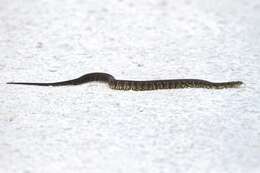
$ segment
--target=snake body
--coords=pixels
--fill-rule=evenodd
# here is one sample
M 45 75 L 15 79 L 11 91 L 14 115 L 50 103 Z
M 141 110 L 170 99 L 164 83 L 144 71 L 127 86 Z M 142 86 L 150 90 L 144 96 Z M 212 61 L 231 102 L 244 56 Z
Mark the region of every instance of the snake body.
M 216 89 L 233 88 L 237 88 L 244 83 L 240 81 L 223 82 L 217 83 L 204 80 L 196 79 L 180 79 L 158 80 L 139 81 L 127 80 L 119 80 L 115 79 L 112 75 L 105 73 L 95 72 L 97 73 L 89 73 L 82 76 L 78 78 L 66 81 L 50 83 L 38 83 L 16 82 L 9 82 L 6 84 L 16 84 L 27 85 L 50 86 L 59 86 L 74 85 L 78 85 L 94 81 L 104 82 L 108 84 L 111 89 L 120 90 L 129 90 L 142 91 L 147 90 L 168 89 L 191 88 L 199 88 Z

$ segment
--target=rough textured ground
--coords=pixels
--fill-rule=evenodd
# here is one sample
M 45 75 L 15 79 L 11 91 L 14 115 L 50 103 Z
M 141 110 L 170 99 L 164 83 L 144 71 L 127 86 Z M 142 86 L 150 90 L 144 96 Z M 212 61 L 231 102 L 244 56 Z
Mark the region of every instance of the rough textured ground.
M 108 0 L 104 1 L 86 0 L 66 0 L 62 1 L 44 0 L 0 0 L 0 154 L 0 172 L 11 173 L 59 172 L 124 173 L 190 173 L 225 173 L 260 172 L 260 39 L 260 0 L 215 0 L 191 0 L 166 1 L 154 0 L 144 1 Z M 145 92 L 126 92 L 110 90 L 106 85 L 97 83 L 71 87 L 41 87 L 5 85 L 9 81 L 48 82 L 71 79 L 93 71 L 109 72 L 119 79 L 133 79 L 137 80 L 173 78 L 197 78 L 215 81 L 242 80 L 246 85 L 239 89 L 214 90 L 196 89 L 149 91 Z

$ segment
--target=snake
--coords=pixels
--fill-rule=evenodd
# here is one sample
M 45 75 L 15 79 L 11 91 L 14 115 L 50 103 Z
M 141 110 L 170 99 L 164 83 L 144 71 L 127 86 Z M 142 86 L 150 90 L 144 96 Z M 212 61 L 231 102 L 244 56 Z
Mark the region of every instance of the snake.
M 206 80 L 196 79 L 177 79 L 155 80 L 147 80 L 143 81 L 127 80 L 118 80 L 113 76 L 111 74 L 100 72 L 96 72 L 92 73 L 89 73 L 79 77 L 75 79 L 65 81 L 48 83 L 42 83 L 20 82 L 8 82 L 7 84 L 33 85 L 42 86 L 60 86 L 75 85 L 79 85 L 90 82 L 96 81 L 100 82 L 107 83 L 110 88 L 116 90 L 126 90 L 143 91 L 147 90 L 168 89 L 193 88 L 219 89 L 230 88 L 238 88 L 244 83 L 241 81 L 219 82 L 211 82 Z

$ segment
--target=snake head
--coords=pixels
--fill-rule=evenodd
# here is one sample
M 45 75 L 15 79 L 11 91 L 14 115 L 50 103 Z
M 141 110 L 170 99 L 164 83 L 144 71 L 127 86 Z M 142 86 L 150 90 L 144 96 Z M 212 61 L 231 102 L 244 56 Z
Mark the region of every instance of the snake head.
M 244 84 L 242 81 L 234 81 L 233 83 L 232 81 L 232 86 L 233 88 L 237 88 Z

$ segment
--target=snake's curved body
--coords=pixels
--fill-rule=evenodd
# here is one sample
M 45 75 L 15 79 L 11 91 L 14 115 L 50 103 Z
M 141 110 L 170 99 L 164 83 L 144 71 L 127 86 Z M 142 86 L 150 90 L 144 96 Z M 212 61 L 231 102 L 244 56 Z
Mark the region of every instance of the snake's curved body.
M 129 90 L 142 91 L 147 90 L 168 89 L 191 88 L 199 88 L 216 89 L 233 88 L 237 88 L 244 83 L 240 81 L 223 82 L 219 83 L 210 82 L 205 80 L 195 79 L 180 79 L 158 80 L 141 81 L 125 80 L 119 80 L 115 79 L 111 74 L 96 72 L 98 73 L 91 73 L 87 74 L 75 79 L 66 81 L 50 83 L 38 83 L 16 82 L 10 82 L 6 84 L 18 84 L 27 85 L 50 86 L 59 86 L 74 85 L 78 85 L 89 82 L 96 81 L 108 83 L 108 84 L 111 89 L 120 90 Z

